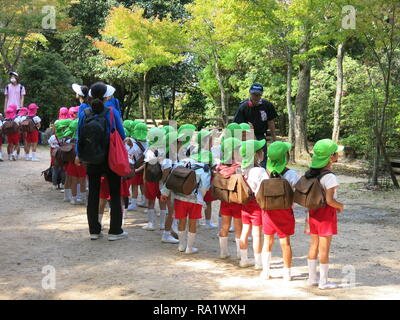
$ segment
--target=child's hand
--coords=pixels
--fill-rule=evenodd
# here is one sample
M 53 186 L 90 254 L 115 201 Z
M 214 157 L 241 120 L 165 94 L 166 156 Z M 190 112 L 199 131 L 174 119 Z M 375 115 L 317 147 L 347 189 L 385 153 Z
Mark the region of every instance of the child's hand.
M 342 204 L 339 205 L 341 206 L 337 209 L 338 211 L 338 213 L 342 213 L 344 210 L 344 205 Z
M 160 199 L 162 202 L 167 202 L 168 198 L 167 196 L 163 195 L 162 196 L 161 194 Z
M 74 160 L 75 164 L 75 165 L 80 166 L 81 166 L 81 162 L 79 158 L 77 157 L 75 157 L 75 162 Z

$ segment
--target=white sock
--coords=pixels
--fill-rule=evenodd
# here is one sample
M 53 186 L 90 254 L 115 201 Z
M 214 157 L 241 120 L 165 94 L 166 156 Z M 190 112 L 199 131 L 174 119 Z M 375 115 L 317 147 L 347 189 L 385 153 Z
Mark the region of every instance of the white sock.
M 315 259 L 307 259 L 308 268 L 309 274 L 309 282 L 316 283 L 317 281 L 317 260 Z
M 255 261 L 255 265 L 262 265 L 262 262 L 261 253 L 254 253 Z
M 165 231 L 164 229 L 163 234 L 163 238 L 167 238 L 167 237 L 171 236 L 171 231 Z
M 17 155 L 17 151 L 13 151 L 12 155 L 16 157 Z
M 64 200 L 71 200 L 71 189 L 65 189 L 64 192 Z
M 220 230 L 222 223 L 222 217 L 218 217 L 218 227 Z
M 36 152 L 32 152 L 32 158 L 35 159 L 36 157 Z
M 98 217 L 99 215 L 98 221 L 101 225 L 102 222 L 103 214 L 99 214 Z
M 283 270 L 283 278 L 286 280 L 290 280 L 291 276 L 291 268 L 284 267 Z
M 196 233 L 194 233 L 188 232 L 187 241 L 187 249 L 185 250 L 190 251 L 191 251 L 193 247 L 194 242 L 196 235 Z
M 240 238 L 236 238 L 235 241 L 236 241 L 237 257 L 238 258 L 242 257 L 241 256 L 240 242 Z
M 137 201 L 137 198 L 131 198 L 131 205 L 136 205 Z
M 80 184 L 77 184 L 77 197 L 80 198 L 81 198 Z
M 319 284 L 322 285 L 326 284 L 328 282 L 328 278 L 329 264 L 321 264 L 320 262 L 320 277 Z
M 154 224 L 155 220 L 154 222 L 155 218 L 155 210 L 153 209 L 149 209 L 148 212 L 148 222 Z
M 178 231 L 179 245 L 179 250 L 183 251 L 185 248 L 185 243 L 184 245 L 186 232 L 184 231 Z
M 206 225 L 211 225 L 211 219 L 207 220 L 205 220 Z
M 240 249 L 241 262 L 242 261 L 247 261 L 248 259 L 248 249 Z
M 79 197 L 82 201 L 86 201 L 86 192 L 80 192 Z
M 173 230 L 177 231 L 178 230 L 178 226 L 179 220 L 177 219 L 173 219 L 172 227 L 172 231 Z
M 2 159 L 2 152 L 0 152 L 0 159 Z
M 167 212 L 167 210 L 160 210 L 160 227 L 164 227 L 163 228 L 165 227 L 165 223 Z
M 220 249 L 220 254 L 224 256 L 228 256 L 229 255 L 228 248 L 228 237 L 219 237 Z
M 262 252 L 261 255 L 263 268 L 263 272 L 265 275 L 269 275 L 270 269 L 271 253 L 272 252 Z

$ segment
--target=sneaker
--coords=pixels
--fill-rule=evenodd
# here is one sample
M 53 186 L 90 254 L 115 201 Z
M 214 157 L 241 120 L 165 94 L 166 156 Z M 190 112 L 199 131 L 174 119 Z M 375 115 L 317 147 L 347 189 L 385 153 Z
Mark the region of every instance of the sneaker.
M 101 232 L 98 234 L 90 234 L 90 239 L 92 240 L 96 240 L 104 236 L 103 235 Z
M 286 281 L 292 281 L 292 276 L 288 274 L 284 274 L 283 276 L 283 280 Z
M 138 201 L 137 204 L 137 206 L 142 207 L 147 207 L 146 201 Z
M 268 272 L 265 272 L 263 270 L 260 274 L 260 278 L 264 280 L 269 280 L 270 278 L 270 276 Z
M 178 249 L 179 252 L 185 252 L 186 248 L 184 247 L 179 246 Z
M 60 189 L 60 193 L 64 193 L 65 191 L 65 189 Z
M 185 254 L 193 254 L 198 253 L 198 249 L 196 248 L 191 248 L 189 251 L 188 247 L 185 251 Z
M 32 158 L 32 160 L 30 161 L 36 162 L 40 162 L 40 159 L 36 158 Z
M 173 236 L 169 235 L 165 237 L 163 234 L 161 241 L 161 242 L 166 243 L 171 243 L 175 244 L 179 243 L 179 240 L 175 239 Z
M 3 162 L 3 160 L 1 156 L 0 158 L 0 162 Z
M 211 223 L 209 224 L 205 224 L 205 228 L 208 229 L 214 229 L 218 227 L 217 225 Z
M 328 282 L 324 283 L 326 284 L 320 284 L 319 283 L 318 288 L 322 290 L 329 289 L 334 289 L 338 288 L 338 286 L 336 283 Z
M 128 233 L 126 232 L 122 232 L 121 234 L 115 235 L 110 234 L 108 235 L 108 239 L 109 241 L 113 241 L 123 239 L 128 237 Z
M 220 254 L 220 258 L 222 259 L 226 259 L 230 257 L 230 255 L 228 254 Z
M 77 200 L 75 199 L 71 199 L 70 202 L 70 204 L 74 205 L 78 205 L 79 204 Z
M 160 224 L 160 230 L 165 230 L 165 222 L 164 224 Z
M 307 280 L 307 285 L 310 286 L 318 286 L 319 282 L 318 280 L 312 281 L 314 280 L 308 279 Z
M 8 155 L 8 160 L 11 161 L 12 160 L 12 156 L 10 155 Z
M 136 204 L 130 204 L 128 207 L 128 211 L 136 211 L 138 207 L 137 206 Z
M 13 155 L 12 154 L 11 159 L 12 161 L 16 161 L 16 157 Z
M 154 224 L 152 223 L 148 223 L 147 225 L 142 227 L 143 230 L 150 231 L 154 231 L 155 229 Z
M 254 263 L 254 259 L 248 259 L 243 261 L 242 259 L 239 263 L 239 265 L 241 268 L 245 268 L 249 267 L 254 266 L 255 262 Z
M 27 156 L 25 156 L 25 161 L 30 161 L 31 159 L 31 157 Z
M 255 264 L 254 268 L 255 266 L 255 270 L 262 270 L 263 268 L 262 264 Z
M 53 185 L 51 186 L 51 190 L 54 190 L 52 191 L 57 190 L 57 186 Z

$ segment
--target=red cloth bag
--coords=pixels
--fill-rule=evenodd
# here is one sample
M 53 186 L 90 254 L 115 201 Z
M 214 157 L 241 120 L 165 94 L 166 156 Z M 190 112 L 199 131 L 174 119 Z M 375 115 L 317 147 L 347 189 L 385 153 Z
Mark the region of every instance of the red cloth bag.
M 112 108 L 110 108 L 110 141 L 108 159 L 108 163 L 111 170 L 118 175 L 122 177 L 128 175 L 131 171 L 128 158 L 128 153 L 124 143 L 118 131 L 116 128 L 114 116 Z

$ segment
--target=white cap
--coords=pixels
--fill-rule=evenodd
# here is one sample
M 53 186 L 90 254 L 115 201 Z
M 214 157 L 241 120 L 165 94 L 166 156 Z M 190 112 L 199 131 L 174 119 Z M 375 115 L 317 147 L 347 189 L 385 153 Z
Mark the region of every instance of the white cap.
M 113 87 L 109 85 L 104 85 L 108 88 L 107 89 L 104 95 L 103 94 L 103 98 L 106 98 L 111 96 L 115 93 L 116 89 Z M 91 98 L 92 97 L 91 93 L 91 89 L 90 89 L 88 94 Z

